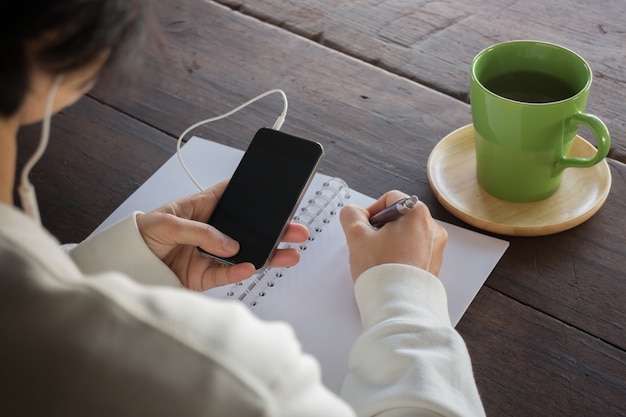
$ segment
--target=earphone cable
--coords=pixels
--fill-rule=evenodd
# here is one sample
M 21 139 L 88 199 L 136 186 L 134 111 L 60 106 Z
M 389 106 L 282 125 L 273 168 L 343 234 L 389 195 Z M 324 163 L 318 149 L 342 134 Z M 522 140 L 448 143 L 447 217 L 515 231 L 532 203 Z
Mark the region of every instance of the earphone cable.
M 271 94 L 277 93 L 281 95 L 283 99 L 283 109 L 280 115 L 277 119 L 272 127 L 275 130 L 280 130 L 285 120 L 288 107 L 288 101 L 286 95 L 282 89 L 273 89 L 259 95 L 249 100 L 248 101 L 224 114 L 200 121 L 188 127 L 179 137 L 177 141 L 177 154 L 180 163 L 187 175 L 200 191 L 205 190 L 194 177 L 185 163 L 182 156 L 181 147 L 184 137 L 193 130 L 200 126 L 226 118 L 255 102 Z
M 44 153 L 47 147 L 49 141 L 51 120 L 54 101 L 59 86 L 63 80 L 63 76 L 59 74 L 54 81 L 47 98 L 39 145 L 34 153 L 26 163 L 22 171 L 20 184 L 18 191 L 24 212 L 36 222 L 41 223 L 41 219 L 34 187 L 29 179 L 29 175 L 32 169 L 40 159 Z

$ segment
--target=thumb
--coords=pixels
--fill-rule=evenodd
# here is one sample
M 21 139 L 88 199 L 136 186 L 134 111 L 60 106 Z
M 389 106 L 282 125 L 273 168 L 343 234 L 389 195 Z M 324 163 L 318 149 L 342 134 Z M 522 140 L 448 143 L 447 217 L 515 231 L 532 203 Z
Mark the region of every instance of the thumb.
M 177 228 L 178 238 L 176 243 L 183 245 L 189 245 L 198 246 L 210 253 L 219 256 L 231 256 L 235 254 L 239 251 L 239 243 L 235 240 L 224 234 L 214 227 L 206 223 L 192 220 L 177 218 L 178 227 Z
M 152 247 L 151 243 L 160 246 L 169 247 L 177 245 L 194 246 L 198 246 L 206 251 L 219 256 L 231 256 L 235 254 L 239 251 L 239 243 L 206 223 L 182 218 L 171 214 L 161 213 L 149 213 L 141 216 L 138 220 L 142 234 L 148 245 Z

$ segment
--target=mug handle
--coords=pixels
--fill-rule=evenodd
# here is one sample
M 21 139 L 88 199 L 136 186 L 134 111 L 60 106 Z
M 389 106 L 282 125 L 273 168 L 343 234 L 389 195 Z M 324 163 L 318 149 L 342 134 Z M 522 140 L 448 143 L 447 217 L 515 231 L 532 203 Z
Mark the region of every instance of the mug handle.
M 576 128 L 582 124 L 588 127 L 595 136 L 598 144 L 596 155 L 591 158 L 570 158 L 563 154 L 557 162 L 557 168 L 564 169 L 569 167 L 580 168 L 590 167 L 600 162 L 607 156 L 610 149 L 610 136 L 606 125 L 597 117 L 593 115 L 582 113 L 576 113 L 569 121 L 574 124 Z

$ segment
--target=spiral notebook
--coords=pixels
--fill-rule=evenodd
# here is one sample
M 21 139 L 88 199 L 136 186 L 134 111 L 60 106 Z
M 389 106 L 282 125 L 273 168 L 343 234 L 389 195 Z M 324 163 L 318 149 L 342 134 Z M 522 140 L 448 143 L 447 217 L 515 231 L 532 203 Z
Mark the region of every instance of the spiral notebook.
M 308 228 L 309 236 L 307 241 L 299 244 L 283 244 L 282 247 L 290 247 L 299 251 L 302 258 L 308 255 L 317 239 L 326 238 L 327 233 L 320 235 L 339 212 L 344 205 L 351 202 L 352 195 L 348 186 L 342 179 L 326 177 L 318 174 L 317 180 L 303 199 L 303 203 L 295 214 L 292 221 L 303 225 Z M 291 268 L 269 268 L 245 281 L 237 283 L 231 286 L 224 293 L 224 288 L 212 291 L 212 294 L 227 298 L 232 298 L 243 302 L 252 307 L 256 307 L 275 286 L 278 279 L 291 272 Z
M 349 351 L 361 328 L 360 318 L 353 293 L 353 286 L 348 261 L 348 250 L 338 216 L 339 209 L 347 203 L 368 207 L 375 199 L 350 188 L 343 180 L 318 173 L 310 185 L 294 220 L 306 225 L 310 232 L 310 240 L 296 247 L 301 253 L 301 261 L 294 267 L 287 269 L 269 269 L 239 284 L 217 288 L 205 292 L 206 296 L 236 300 L 245 304 L 259 317 L 266 320 L 286 321 L 292 326 L 304 350 L 318 359 L 322 369 L 322 379 L 327 387 L 338 393 L 346 373 Z M 451 322 L 456 325 L 508 246 L 508 242 L 441 222 L 448 232 L 449 238 L 440 275 L 448 296 L 448 306 Z M 172 200 L 197 191 L 180 165 L 175 154 L 96 229 L 94 234 L 136 210 L 148 211 Z M 202 185 L 209 186 L 230 177 L 242 156 L 243 151 L 193 136 L 182 149 L 185 162 Z

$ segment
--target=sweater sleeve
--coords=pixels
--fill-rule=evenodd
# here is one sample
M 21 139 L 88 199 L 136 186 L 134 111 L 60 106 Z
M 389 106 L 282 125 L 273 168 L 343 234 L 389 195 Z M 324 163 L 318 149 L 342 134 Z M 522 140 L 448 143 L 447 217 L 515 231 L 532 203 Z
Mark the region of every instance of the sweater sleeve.
M 462 338 L 452 327 L 448 317 L 446 295 L 442 284 L 436 277 L 422 270 L 404 265 L 384 265 L 372 268 L 361 275 L 355 285 L 356 298 L 361 314 L 363 332 L 352 348 L 349 361 L 349 371 L 342 388 L 341 396 L 354 407 L 358 416 L 483 416 L 484 412 L 474 379 L 468 352 Z
M 95 274 L 112 270 L 120 272 L 143 284 L 183 287 L 176 275 L 150 250 L 141 236 L 136 221 L 136 217 L 139 212 L 135 212 L 99 233 L 74 246 L 66 245 L 65 249 L 84 274 Z

